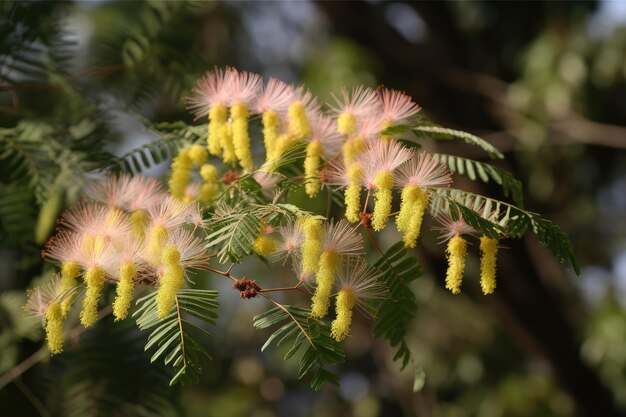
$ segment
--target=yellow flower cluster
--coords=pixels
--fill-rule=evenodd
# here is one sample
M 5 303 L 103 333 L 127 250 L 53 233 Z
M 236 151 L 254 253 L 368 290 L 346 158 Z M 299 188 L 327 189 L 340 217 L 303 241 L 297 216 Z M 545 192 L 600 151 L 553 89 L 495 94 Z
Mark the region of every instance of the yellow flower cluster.
M 159 281 L 160 286 L 157 291 L 156 299 L 158 316 L 161 320 L 168 316 L 170 312 L 176 303 L 176 298 L 178 290 L 184 286 L 184 269 L 180 262 L 181 256 L 179 251 L 174 245 L 163 248 L 161 259 L 163 266 L 163 272 Z
M 344 340 L 349 333 L 352 320 L 353 310 L 356 304 L 357 298 L 354 290 L 350 288 L 345 288 L 338 292 L 336 300 L 336 316 L 331 325 L 331 334 L 335 340 L 340 341 Z
M 419 186 L 409 185 L 402 189 L 400 210 L 396 218 L 396 224 L 399 232 L 403 233 L 403 240 L 406 246 L 411 248 L 415 247 L 420 231 L 423 219 L 428 203 L 429 197 L 426 191 L 422 190 Z
M 454 294 L 460 293 L 460 288 L 462 283 L 465 265 L 465 261 L 467 242 L 459 235 L 455 235 L 448 243 L 447 250 L 446 250 L 448 262 L 448 268 L 446 278 L 446 288 Z
M 137 265 L 133 262 L 125 262 L 120 267 L 119 276 L 119 280 L 116 287 L 116 296 L 113 305 L 113 313 L 116 320 L 122 320 L 126 318 L 133 298 L 134 281 L 137 274 Z

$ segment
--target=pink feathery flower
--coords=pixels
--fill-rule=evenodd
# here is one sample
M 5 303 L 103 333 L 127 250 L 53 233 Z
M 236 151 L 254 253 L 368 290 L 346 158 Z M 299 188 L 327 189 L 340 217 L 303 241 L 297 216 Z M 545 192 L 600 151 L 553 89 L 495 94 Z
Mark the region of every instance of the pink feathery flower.
M 298 101 L 301 102 L 305 110 L 305 112 L 310 121 L 317 117 L 321 110 L 321 104 L 317 97 L 309 90 L 302 86 L 300 86 L 295 89 L 294 101 Z
M 127 214 L 118 209 L 82 202 L 67 210 L 60 219 L 59 224 L 74 232 L 81 234 L 100 237 L 115 240 L 129 233 L 132 227 L 129 221 Z
M 421 107 L 412 100 L 412 98 L 405 93 L 397 90 L 383 88 L 379 90 L 383 106 L 382 115 L 383 122 L 391 123 L 393 125 L 402 124 L 407 122 L 421 110 Z
M 120 174 L 118 175 L 109 175 L 97 181 L 92 182 L 86 190 L 86 194 L 89 199 L 114 207 L 130 211 L 145 210 L 157 204 L 162 197 L 164 193 L 161 182 L 152 177 L 140 176 L 134 176 L 127 174 Z
M 304 241 L 304 231 L 301 224 L 298 222 L 291 222 L 277 229 L 280 237 L 278 245 L 275 254 L 278 260 L 285 260 L 289 258 L 295 259 L 299 258 L 301 248 Z
M 332 251 L 339 254 L 346 255 L 359 255 L 364 253 L 363 238 L 347 220 L 342 219 L 338 222 L 331 221 L 325 229 L 322 244 L 324 251 Z
M 24 310 L 30 314 L 39 317 L 44 317 L 46 314 L 50 305 L 54 302 L 59 302 L 71 295 L 76 291 L 76 288 L 69 289 L 64 291 L 62 288 L 61 280 L 59 275 L 55 273 L 49 281 L 32 289 L 27 290 L 27 296 L 28 298 Z
M 368 115 L 360 118 L 357 124 L 354 136 L 359 137 L 363 139 L 367 142 L 378 140 L 381 130 L 381 126 L 383 122 L 382 113 L 372 113 Z
M 112 241 L 106 239 L 100 240 L 92 235 L 88 235 L 84 234 L 82 237 L 82 242 L 80 246 L 76 262 L 80 265 L 82 269 L 87 270 L 94 268 L 104 268 L 104 266 L 114 261 L 114 259 L 118 257 L 117 251 Z
M 216 68 L 212 71 L 209 71 L 197 80 L 197 86 L 191 90 L 196 96 L 184 98 L 188 104 L 187 108 L 194 114 L 196 120 L 207 116 L 212 106 L 219 104 L 226 106 L 230 99 L 232 82 L 233 82 L 233 71 L 230 69 L 225 69 Z
M 452 181 L 451 173 L 446 166 L 437 161 L 432 155 L 425 152 L 420 152 L 414 156 L 398 168 L 397 179 L 397 185 L 400 187 L 410 186 L 429 187 L 446 187 L 451 185 Z
M 363 86 L 359 86 L 350 90 L 342 86 L 338 96 L 334 94 L 332 95 L 336 103 L 335 105 L 330 105 L 331 111 L 334 115 L 338 116 L 342 114 L 349 114 L 359 119 L 381 111 L 382 109 L 382 103 L 381 98 L 376 91 L 368 87 Z
M 337 276 L 334 284 L 339 291 L 346 289 L 352 290 L 356 297 L 356 305 L 359 310 L 367 316 L 373 316 L 374 311 L 368 306 L 367 301 L 378 300 L 388 297 L 388 293 L 385 287 L 379 279 L 382 272 L 371 266 L 361 257 L 346 260 L 343 265 L 337 272 Z
M 435 227 L 432 229 L 437 230 L 441 233 L 440 238 L 440 242 L 444 242 L 451 239 L 455 236 L 464 234 L 475 235 L 476 233 L 475 229 L 468 225 L 463 219 L 461 214 L 459 212 L 459 217 L 457 221 L 453 220 L 449 213 L 442 213 L 435 218 L 440 223 L 440 227 Z
M 227 98 L 226 101 L 227 106 L 231 107 L 235 104 L 241 103 L 246 104 L 249 108 L 256 100 L 257 96 L 260 92 L 262 87 L 262 79 L 260 75 L 245 71 L 239 71 L 233 68 L 228 68 L 227 71 L 230 72 L 230 93 Z M 253 108 L 249 110 L 255 110 Z
M 320 113 L 316 117 L 311 120 L 312 131 L 311 136 L 306 139 L 311 142 L 315 141 L 319 141 L 323 147 L 324 153 L 327 157 L 331 157 L 337 154 L 341 149 L 343 139 L 341 134 L 337 130 L 336 125 L 333 119 Z
M 175 246 L 180 254 L 180 264 L 185 268 L 201 268 L 207 265 L 209 260 L 209 256 L 206 250 L 206 245 L 203 240 L 195 235 L 193 231 L 182 229 L 176 229 L 168 238 L 166 246 Z
M 105 263 L 102 265 L 107 275 L 112 277 L 116 280 L 119 280 L 120 266 L 126 263 L 133 263 L 137 268 L 137 276 L 145 275 L 145 269 L 147 266 L 145 259 L 146 245 L 144 239 L 137 239 L 134 235 L 130 234 L 115 243 L 113 247 L 115 255 L 107 258 L 105 258 Z
M 151 226 L 163 226 L 167 231 L 187 223 L 190 223 L 195 216 L 195 212 L 199 210 L 197 204 L 187 204 L 169 195 L 161 199 L 160 204 L 149 209 L 149 213 L 151 220 Z
M 391 173 L 402 164 L 411 158 L 413 154 L 409 148 L 404 147 L 398 142 L 394 140 L 387 141 L 378 141 L 371 143 L 365 152 L 357 157 L 364 171 L 364 186 L 369 189 L 376 188 L 375 182 L 376 176 L 379 172 L 387 172 Z
M 142 210 L 146 211 L 160 203 L 163 197 L 167 195 L 163 188 L 162 183 L 156 179 L 152 177 L 137 175 L 139 176 L 133 176 L 126 190 L 128 195 L 127 199 L 128 203 L 125 208 L 131 212 Z
M 80 250 L 81 240 L 81 234 L 73 232 L 62 230 L 50 238 L 42 251 L 42 257 L 48 261 L 62 263 L 74 261 L 77 259 Z
M 265 191 L 270 191 L 274 189 L 285 177 L 279 173 L 271 172 L 260 171 L 256 171 L 252 176 L 254 179 L 261 187 Z
M 327 162 L 326 166 L 320 171 L 320 178 L 322 183 L 336 186 L 345 187 L 350 184 L 350 179 L 344 162 L 342 158 L 335 158 Z
M 296 99 L 295 90 L 292 86 L 274 78 L 270 78 L 267 84 L 262 91 L 257 97 L 256 104 L 254 107 L 255 112 L 262 113 L 268 111 L 273 111 L 281 115 L 285 116 L 288 106 Z

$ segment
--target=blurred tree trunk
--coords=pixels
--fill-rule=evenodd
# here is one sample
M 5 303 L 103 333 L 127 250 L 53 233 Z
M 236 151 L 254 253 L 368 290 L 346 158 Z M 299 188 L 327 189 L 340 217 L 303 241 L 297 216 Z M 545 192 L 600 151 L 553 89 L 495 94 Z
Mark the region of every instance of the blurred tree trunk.
M 506 127 L 488 111 L 484 98 L 476 95 L 471 96 L 451 86 L 446 77 L 454 67 L 478 72 L 482 70 L 468 53 L 468 43 L 472 42 L 458 28 L 447 4 L 440 2 L 407 2 L 426 23 L 429 31 L 423 43 L 413 44 L 407 41 L 390 25 L 385 22 L 383 8 L 386 2 L 367 2 L 363 1 L 335 2 L 317 1 L 318 6 L 327 16 L 335 32 L 359 44 L 384 64 L 385 77 L 394 81 L 394 86 L 404 86 L 410 95 L 417 97 L 432 119 L 472 129 L 502 129 Z M 624 415 L 618 410 L 611 393 L 598 376 L 580 357 L 580 345 L 575 336 L 574 325 L 560 302 L 561 295 L 546 285 L 545 273 L 554 262 L 546 250 L 536 248 L 536 242 L 516 241 L 505 242 L 512 248 L 501 253 L 498 288 L 492 306 L 502 322 L 502 328 L 507 331 L 518 348 L 528 353 L 541 354 L 548 360 L 557 376 L 574 401 L 577 415 L 587 417 Z M 543 24 L 540 10 L 545 10 L 547 6 L 540 8 L 508 3 L 501 8 L 511 8 L 500 12 L 515 16 L 511 37 L 519 47 L 533 38 Z M 478 193 L 491 195 L 487 186 L 475 184 Z M 445 270 L 440 257 L 429 262 L 440 263 L 438 270 Z M 526 205 L 532 209 L 539 203 L 528 200 Z M 506 79 L 511 74 L 495 74 Z M 521 177 L 520 172 L 513 172 L 516 176 Z M 554 280 L 563 280 L 558 276 Z

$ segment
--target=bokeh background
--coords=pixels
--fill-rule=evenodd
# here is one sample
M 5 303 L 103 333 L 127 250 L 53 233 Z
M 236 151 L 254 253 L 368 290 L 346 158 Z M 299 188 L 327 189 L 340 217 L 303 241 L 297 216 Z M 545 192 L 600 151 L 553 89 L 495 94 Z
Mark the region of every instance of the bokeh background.
M 626 416 L 626 1 L 569 2 L 414 2 L 369 0 L 344 2 L 314 1 L 234 1 L 190 2 L 180 1 L 0 2 L 0 245 L 0 416 L 255 416 L 418 416 L 423 417 Z M 188 94 L 196 78 L 215 65 L 225 65 L 305 84 L 325 100 L 342 85 L 383 85 L 409 92 L 432 121 L 483 136 L 507 155 L 499 165 L 523 181 L 525 206 L 550 218 L 571 235 L 582 267 L 581 277 L 562 268 L 534 238 L 506 243 L 499 260 L 499 281 L 495 296 L 483 297 L 476 280 L 478 260 L 470 256 L 463 293 L 455 297 L 443 289 L 444 253 L 431 234 L 415 252 L 426 272 L 413 286 L 420 308 L 409 342 L 426 376 L 422 391 L 412 393 L 413 374 L 400 372 L 384 342 L 370 339 L 368 320 L 358 320 L 346 345 L 349 361 L 339 369 L 343 385 L 314 392 L 296 378 L 294 364 L 284 364 L 276 351 L 260 352 L 266 334 L 252 329 L 251 316 L 267 308 L 260 300 L 240 301 L 233 290 L 209 277 L 197 276 L 198 285 L 221 289 L 222 316 L 217 331 L 220 338 L 197 386 L 168 388 L 166 372 L 143 352 L 144 337 L 129 323 L 114 323 L 106 318 L 94 330 L 72 333 L 64 354 L 50 359 L 42 348 L 41 324 L 22 315 L 26 289 L 50 273 L 38 254 L 59 213 L 78 199 L 83 183 L 102 167 L 108 154 L 119 155 L 154 138 L 144 126 L 144 121 L 191 121 L 180 98 Z M 496 185 L 457 181 L 461 187 L 501 198 Z M 272 273 L 261 263 L 249 263 L 239 268 L 259 280 Z M 482 159 L 477 151 L 458 144 L 436 149 Z M 168 165 L 149 162 L 138 168 L 151 175 L 164 175 Z M 31 153 L 15 156 L 17 139 L 31 143 Z M 26 158 L 27 168 L 13 163 Z

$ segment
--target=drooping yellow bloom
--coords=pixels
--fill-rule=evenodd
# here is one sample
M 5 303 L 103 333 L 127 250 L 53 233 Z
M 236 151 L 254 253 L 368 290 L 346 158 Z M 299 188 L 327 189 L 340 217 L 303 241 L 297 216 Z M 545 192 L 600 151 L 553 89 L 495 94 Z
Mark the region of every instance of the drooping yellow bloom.
M 201 146 L 197 144 L 193 144 L 189 150 L 189 157 L 193 163 L 199 166 L 203 165 L 206 161 L 208 156 L 206 149 Z
M 307 217 L 303 222 L 302 226 L 304 233 L 304 241 L 302 245 L 302 268 L 304 273 L 316 273 L 320 259 L 320 255 L 322 248 L 323 227 L 321 221 L 312 217 Z
M 218 172 L 215 166 L 211 164 L 205 164 L 201 166 L 200 171 L 200 175 L 203 180 L 207 182 L 212 182 L 216 181 L 218 176 Z
M 215 197 L 219 194 L 219 186 L 215 183 L 205 183 L 201 185 L 199 192 L 199 200 L 202 202 L 209 202 L 213 201 Z
M 460 288 L 462 283 L 465 265 L 465 259 L 467 242 L 459 235 L 455 235 L 448 243 L 447 250 L 446 250 L 448 262 L 448 267 L 446 277 L 446 288 L 450 290 L 454 294 L 460 293 Z
M 344 288 L 337 293 L 336 302 L 336 316 L 331 325 L 331 334 L 334 339 L 339 342 L 345 339 L 349 332 L 352 320 L 353 310 L 356 303 L 356 292 L 351 288 Z
M 222 149 L 223 162 L 226 164 L 237 165 L 237 157 L 233 140 L 232 122 L 228 121 L 221 127 L 220 134 L 220 141 Z
M 319 193 L 321 186 L 319 172 L 323 150 L 322 144 L 318 140 L 308 143 L 306 150 L 306 157 L 304 162 L 305 176 L 305 192 L 311 197 L 313 197 Z
M 181 149 L 178 154 L 173 160 L 171 170 L 171 176 L 169 180 L 169 189 L 171 194 L 175 197 L 180 200 L 184 199 L 186 188 L 191 178 L 192 162 L 189 149 Z
M 317 318 L 323 318 L 327 313 L 334 280 L 336 271 L 340 266 L 341 256 L 333 250 L 328 250 L 323 252 L 319 261 L 319 265 L 316 276 L 316 289 L 312 299 L 311 316 Z
M 156 298 L 158 317 L 163 320 L 170 312 L 176 303 L 176 298 L 178 290 L 184 286 L 184 269 L 180 263 L 180 253 L 176 247 L 172 246 L 168 246 L 163 251 L 161 260 L 164 266 L 164 270 L 160 280 L 160 286 L 157 292 Z
M 392 191 L 394 179 L 393 173 L 385 171 L 381 171 L 376 174 L 374 182 L 376 189 L 374 197 L 375 199 L 374 209 L 372 219 L 372 226 L 374 230 L 379 231 L 385 227 L 391 212 L 392 202 Z
M 348 165 L 355 160 L 357 156 L 363 152 L 366 148 L 366 144 L 362 137 L 357 136 L 347 140 L 344 144 L 342 148 L 344 160 L 345 165 Z
M 222 104 L 217 103 L 213 105 L 209 111 L 208 117 L 209 121 L 208 128 L 208 138 L 207 140 L 208 150 L 211 154 L 219 157 L 222 153 L 222 136 L 224 132 L 224 126 L 226 125 L 228 112 L 227 108 Z
M 360 220 L 360 208 L 361 182 L 363 175 L 363 171 L 359 163 L 354 162 L 348 167 L 347 174 L 349 183 L 344 193 L 345 197 L 346 212 L 345 214 L 348 221 L 355 222 Z
M 151 257 L 158 263 L 161 257 L 161 252 L 164 245 L 168 238 L 168 233 L 165 227 L 161 225 L 157 225 L 152 228 L 150 233 L 150 237 L 148 247 L 148 251 Z
M 271 160 L 278 159 L 283 156 L 283 154 L 297 143 L 299 142 L 295 135 L 286 133 L 281 135 L 277 139 L 275 143 L 275 148 L 271 155 Z
M 81 313 L 80 314 L 80 322 L 86 327 L 90 327 L 97 321 L 98 307 L 102 289 L 106 281 L 105 278 L 105 271 L 100 267 L 93 267 L 86 270 L 84 277 L 85 282 L 87 287 Z
M 46 313 L 46 324 L 45 328 L 48 348 L 51 354 L 57 354 L 63 352 L 63 345 L 64 341 L 63 336 L 63 324 L 64 314 L 61 307 L 58 302 L 52 302 L 48 307 Z
M 134 281 L 137 274 L 137 265 L 133 262 L 125 262 L 120 266 L 119 279 L 116 289 L 116 297 L 113 304 L 113 313 L 116 321 L 126 319 L 132 300 L 134 285 Z
M 80 272 L 80 266 L 75 262 L 70 261 L 62 263 L 61 274 L 61 291 L 66 291 L 74 287 L 78 284 L 77 278 Z M 61 303 L 61 310 L 63 314 L 63 317 L 66 317 L 71 307 L 73 300 L 74 296 L 69 294 Z
M 489 238 L 485 236 L 480 237 L 481 263 L 481 286 L 482 290 L 485 295 L 493 293 L 496 287 L 496 259 L 498 248 L 498 240 Z
M 273 238 L 263 235 L 259 235 L 255 240 L 253 244 L 253 248 L 254 252 L 260 256 L 266 256 L 270 254 L 275 251 L 277 246 L 276 242 Z
M 263 112 L 262 118 L 263 128 L 264 143 L 266 152 L 266 160 L 271 160 L 274 150 L 275 145 L 279 135 L 280 127 L 280 117 L 278 113 L 269 109 L 268 111 Z
M 130 222 L 132 226 L 133 232 L 137 237 L 143 237 L 148 220 L 147 214 L 143 210 L 139 209 L 133 212 L 130 217 Z
M 409 185 L 404 188 L 401 195 L 401 204 L 399 213 L 396 218 L 396 222 L 398 230 L 403 233 L 403 241 L 407 247 L 415 247 L 420 232 L 424 214 L 427 207 L 429 197 L 428 193 L 418 186 L 414 185 Z
M 357 121 L 355 115 L 351 113 L 346 112 L 341 114 L 337 118 L 337 130 L 341 133 L 347 136 L 351 136 L 355 132 L 357 125 Z
M 232 127 L 233 144 L 235 153 L 239 161 L 240 166 L 249 172 L 253 170 L 254 166 L 251 150 L 249 133 L 248 132 L 248 109 L 245 103 L 236 103 L 231 107 Z
M 311 135 L 312 128 L 310 123 L 307 117 L 305 107 L 301 101 L 296 101 L 290 105 L 288 109 L 289 125 L 289 130 L 297 139 L 301 140 Z

